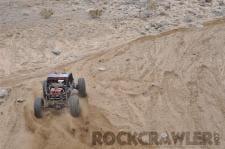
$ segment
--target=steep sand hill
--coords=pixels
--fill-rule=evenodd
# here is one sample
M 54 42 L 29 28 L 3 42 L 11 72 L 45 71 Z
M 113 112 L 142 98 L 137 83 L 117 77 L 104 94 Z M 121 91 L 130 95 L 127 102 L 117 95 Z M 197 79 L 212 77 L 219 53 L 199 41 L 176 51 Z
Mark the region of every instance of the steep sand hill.
M 140 131 L 150 131 L 154 130 L 161 131 L 204 131 L 219 132 L 221 136 L 225 135 L 225 72 L 225 25 L 224 20 L 219 20 L 211 22 L 205 27 L 201 29 L 179 29 L 163 33 L 159 35 L 142 37 L 130 42 L 114 48 L 85 56 L 79 61 L 71 62 L 54 68 L 46 67 L 35 71 L 31 73 L 26 71 L 20 74 L 16 77 L 1 78 L 0 83 L 12 88 L 11 94 L 1 106 L 0 112 L 4 112 L 0 116 L 1 121 L 0 126 L 0 148 L 7 149 L 19 148 L 24 149 L 45 149 L 66 148 L 70 149 L 79 148 L 107 148 L 105 147 L 91 145 L 91 132 L 97 130 L 109 130 L 116 132 L 121 130 Z M 81 100 L 82 110 L 82 116 L 75 119 L 71 117 L 66 109 L 61 112 L 46 111 L 44 118 L 39 120 L 34 117 L 32 108 L 34 97 L 40 95 L 42 80 L 48 72 L 63 71 L 74 72 L 75 76 L 82 76 L 86 78 L 87 83 L 88 97 Z M 192 148 L 223 148 L 225 142 L 223 137 L 222 137 L 220 146 L 207 147 L 195 146 Z M 15 100 L 19 98 L 25 99 L 25 103 L 16 103 Z M 141 146 L 128 146 L 124 148 L 150 148 Z M 104 68 L 104 71 L 99 71 L 99 68 Z M 122 146 L 115 145 L 114 148 L 118 148 Z M 174 146 L 169 146 L 168 148 L 174 148 Z

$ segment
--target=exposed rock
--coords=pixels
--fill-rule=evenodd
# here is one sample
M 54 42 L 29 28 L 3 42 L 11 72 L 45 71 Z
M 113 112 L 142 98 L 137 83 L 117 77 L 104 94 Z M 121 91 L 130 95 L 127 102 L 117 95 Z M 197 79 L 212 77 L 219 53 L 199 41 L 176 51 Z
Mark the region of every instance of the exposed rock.
M 219 1 L 219 6 L 224 6 L 225 4 L 225 2 L 223 1 Z
M 56 48 L 54 48 L 51 52 L 56 55 L 60 55 L 61 54 L 61 50 Z
M 47 9 L 46 8 L 42 9 L 42 11 L 40 13 L 41 16 L 45 19 L 47 19 L 51 17 L 54 13 L 52 9 Z
M 158 29 L 162 27 L 163 25 L 160 23 L 152 23 L 151 26 L 152 27 L 157 30 Z
M 100 9 L 92 9 L 88 10 L 89 15 L 93 18 L 99 18 L 102 14 L 102 10 Z
M 142 35 L 146 35 L 146 32 L 145 31 L 141 31 L 140 34 Z
M 220 10 L 214 10 L 212 11 L 215 16 L 222 16 L 223 14 L 224 13 Z
M 3 98 L 9 95 L 10 90 L 6 89 L 0 88 L 0 98 Z
M 105 71 L 106 69 L 107 68 L 101 67 L 97 69 L 100 71 Z
M 20 98 L 16 100 L 17 102 L 21 103 L 25 101 L 26 100 Z
M 149 31 L 150 30 L 150 26 L 149 25 L 145 25 L 145 30 Z
M 205 2 L 212 2 L 212 0 L 205 0 Z

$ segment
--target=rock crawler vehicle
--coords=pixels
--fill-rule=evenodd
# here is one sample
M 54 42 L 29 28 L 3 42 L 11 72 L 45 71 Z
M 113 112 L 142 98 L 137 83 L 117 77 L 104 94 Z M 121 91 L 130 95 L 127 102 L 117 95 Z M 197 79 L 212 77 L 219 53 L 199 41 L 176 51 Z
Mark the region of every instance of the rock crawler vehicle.
M 43 91 L 43 97 L 37 97 L 34 102 L 34 115 L 38 118 L 42 118 L 43 116 L 43 110 L 49 108 L 53 108 L 59 110 L 65 107 L 69 107 L 70 112 L 73 117 L 78 117 L 80 114 L 80 108 L 78 95 L 81 97 L 85 97 L 87 96 L 85 82 L 84 78 L 78 78 L 76 82 L 74 79 L 72 73 L 51 73 L 53 74 L 48 74 L 47 78 L 43 83 L 43 87 L 42 85 Z

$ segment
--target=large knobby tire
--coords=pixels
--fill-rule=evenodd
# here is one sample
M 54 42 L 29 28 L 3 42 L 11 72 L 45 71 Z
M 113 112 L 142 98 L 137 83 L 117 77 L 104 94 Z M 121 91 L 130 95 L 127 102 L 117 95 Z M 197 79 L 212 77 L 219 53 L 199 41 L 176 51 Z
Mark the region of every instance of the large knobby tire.
M 78 92 L 81 97 L 86 97 L 87 95 L 86 91 L 86 87 L 84 78 L 78 78 Z
M 76 96 L 71 96 L 69 99 L 69 106 L 70 112 L 73 117 L 78 117 L 80 115 L 80 111 L 79 98 Z
M 37 97 L 34 102 L 34 115 L 38 118 L 42 118 L 42 98 L 38 97 Z

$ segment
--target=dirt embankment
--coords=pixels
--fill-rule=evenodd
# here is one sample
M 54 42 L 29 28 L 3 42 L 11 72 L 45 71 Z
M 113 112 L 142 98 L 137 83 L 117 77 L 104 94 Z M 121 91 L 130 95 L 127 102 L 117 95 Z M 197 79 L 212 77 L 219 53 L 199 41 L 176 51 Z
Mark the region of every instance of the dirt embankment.
M 18 75 L 18 77 L 1 78 L 0 83 L 12 88 L 10 95 L 2 105 L 0 112 L 2 111 L 0 127 L 1 131 L 0 136 L 0 148 L 6 149 L 19 148 L 24 149 L 33 148 L 37 149 L 74 148 L 101 148 L 101 146 L 93 146 L 91 143 L 91 132 L 98 130 L 109 130 L 116 132 L 121 130 L 140 131 L 149 131 L 153 130 L 162 131 L 214 131 L 219 132 L 222 137 L 221 144 L 218 148 L 223 148 L 225 131 L 224 127 L 225 121 L 225 63 L 224 59 L 225 55 L 225 30 L 224 21 L 222 20 L 209 23 L 206 27 L 199 29 L 180 29 L 168 32 L 155 36 L 146 36 L 114 48 L 86 56 L 81 61 L 59 65 L 61 67 L 41 69 L 33 73 L 25 72 Z M 61 71 L 63 70 L 73 72 L 77 76 L 82 76 L 86 78 L 87 82 L 88 98 L 81 99 L 82 109 L 82 117 L 73 119 L 66 110 L 58 113 L 53 111 L 46 111 L 44 119 L 38 120 L 34 118 L 32 109 L 34 97 L 40 95 L 41 87 L 41 81 L 49 71 Z M 25 99 L 25 103 L 16 103 L 15 100 L 19 98 Z M 139 148 L 144 146 L 128 146 L 128 148 Z M 195 146 L 195 148 L 201 148 L 201 146 Z M 115 148 L 122 147 L 115 145 Z

